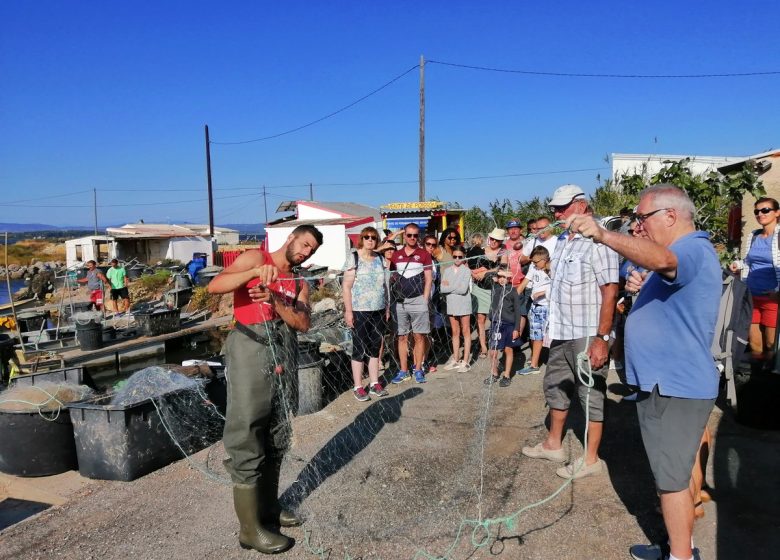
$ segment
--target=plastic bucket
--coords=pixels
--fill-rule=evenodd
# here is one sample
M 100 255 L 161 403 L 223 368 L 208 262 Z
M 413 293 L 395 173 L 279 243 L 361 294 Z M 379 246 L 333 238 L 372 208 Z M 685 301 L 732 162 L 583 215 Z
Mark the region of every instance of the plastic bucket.
M 103 329 L 101 321 L 102 317 L 100 313 L 89 313 L 85 312 L 74 315 L 74 319 L 76 327 L 76 338 L 82 350 L 96 350 L 103 347 Z
M 35 332 L 39 331 L 46 321 L 46 312 L 28 311 L 17 314 L 19 326 L 21 332 Z
M 68 409 L 61 409 L 56 419 L 52 420 L 56 413 L 44 412 L 47 418 L 42 417 L 38 412 L 0 411 L 0 433 L 7 434 L 0 439 L 0 471 L 8 474 L 25 477 L 46 476 L 57 474 L 78 468 L 73 427 Z

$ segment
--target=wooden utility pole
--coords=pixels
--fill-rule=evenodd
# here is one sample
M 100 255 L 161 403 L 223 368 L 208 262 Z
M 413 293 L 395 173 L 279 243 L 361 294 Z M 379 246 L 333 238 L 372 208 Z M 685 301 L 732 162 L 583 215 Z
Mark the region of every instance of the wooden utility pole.
M 421 54 L 420 61 L 420 106 L 419 129 L 419 202 L 425 201 L 425 102 L 424 79 L 424 71 L 425 63 L 424 56 Z
M 213 207 L 212 184 L 211 158 L 210 153 L 210 142 L 208 125 L 205 125 L 206 160 L 207 172 L 208 210 L 209 208 L 209 234 L 212 239 L 214 236 L 214 226 Z
M 314 201 L 313 190 L 313 184 L 310 182 L 309 188 L 310 192 L 310 201 Z
M 96 188 L 93 188 L 93 199 L 94 221 L 94 234 L 97 235 L 98 233 L 98 224 L 97 209 Z
M 266 227 L 265 226 L 268 222 L 267 208 L 266 187 L 267 186 L 263 185 L 263 193 L 264 211 L 265 219 L 264 228 Z

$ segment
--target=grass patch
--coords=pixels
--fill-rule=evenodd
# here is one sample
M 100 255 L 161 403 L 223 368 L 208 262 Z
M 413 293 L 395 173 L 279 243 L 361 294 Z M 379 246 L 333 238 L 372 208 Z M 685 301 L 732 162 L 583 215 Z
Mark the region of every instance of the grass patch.
M 65 261 L 65 248 L 64 244 L 58 243 L 53 243 L 43 240 L 23 240 L 8 246 L 8 264 L 28 265 L 38 261 L 44 262 L 53 261 Z
M 151 291 L 155 291 L 160 290 L 167 286 L 170 281 L 171 277 L 170 271 L 164 270 L 157 270 L 153 275 L 144 275 L 135 281 L 135 283 L 139 284 L 141 288 Z
M 213 312 L 217 310 L 219 306 L 221 298 L 221 294 L 213 294 L 209 293 L 206 287 L 199 287 L 194 287 L 189 306 L 194 311 L 198 311 L 207 309 Z

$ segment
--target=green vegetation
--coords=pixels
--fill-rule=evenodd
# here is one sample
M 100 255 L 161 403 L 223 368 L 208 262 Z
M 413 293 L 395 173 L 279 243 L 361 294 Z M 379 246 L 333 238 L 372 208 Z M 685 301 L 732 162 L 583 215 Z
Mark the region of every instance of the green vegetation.
M 43 240 L 23 240 L 8 246 L 8 264 L 28 265 L 37 261 L 65 261 L 65 244 L 53 243 Z
M 189 306 L 192 311 L 198 311 L 207 309 L 213 312 L 217 310 L 219 306 L 221 298 L 221 294 L 213 294 L 209 293 L 206 287 L 199 287 L 194 287 Z
M 135 283 L 139 284 L 141 288 L 153 292 L 162 289 L 168 285 L 171 279 L 171 273 L 167 270 L 157 270 L 154 274 L 141 276 Z

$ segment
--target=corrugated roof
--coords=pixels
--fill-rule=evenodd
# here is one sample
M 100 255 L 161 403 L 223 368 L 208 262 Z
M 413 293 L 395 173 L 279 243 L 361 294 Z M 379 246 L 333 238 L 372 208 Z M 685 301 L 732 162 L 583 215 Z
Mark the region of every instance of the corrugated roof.
M 200 224 L 189 224 L 185 226 L 173 224 L 155 224 L 137 223 L 135 224 L 127 224 L 117 228 L 107 228 L 107 234 L 119 237 L 128 237 L 141 238 L 145 237 L 154 238 L 181 237 L 200 237 L 209 235 L 209 226 Z M 229 233 L 237 231 L 227 228 L 215 227 L 215 233 Z
M 357 218 L 361 218 L 370 216 L 377 220 L 381 219 L 379 210 L 376 208 L 360 204 L 348 202 L 327 202 L 300 200 L 296 204 L 303 204 L 314 207 L 320 208 L 345 215 Z
M 357 218 L 352 217 L 348 218 L 316 219 L 301 220 L 297 219 L 273 222 L 266 225 L 266 229 L 285 227 L 297 227 L 303 225 L 323 226 L 332 225 L 343 225 L 349 227 L 349 226 L 363 221 L 370 217 Z

